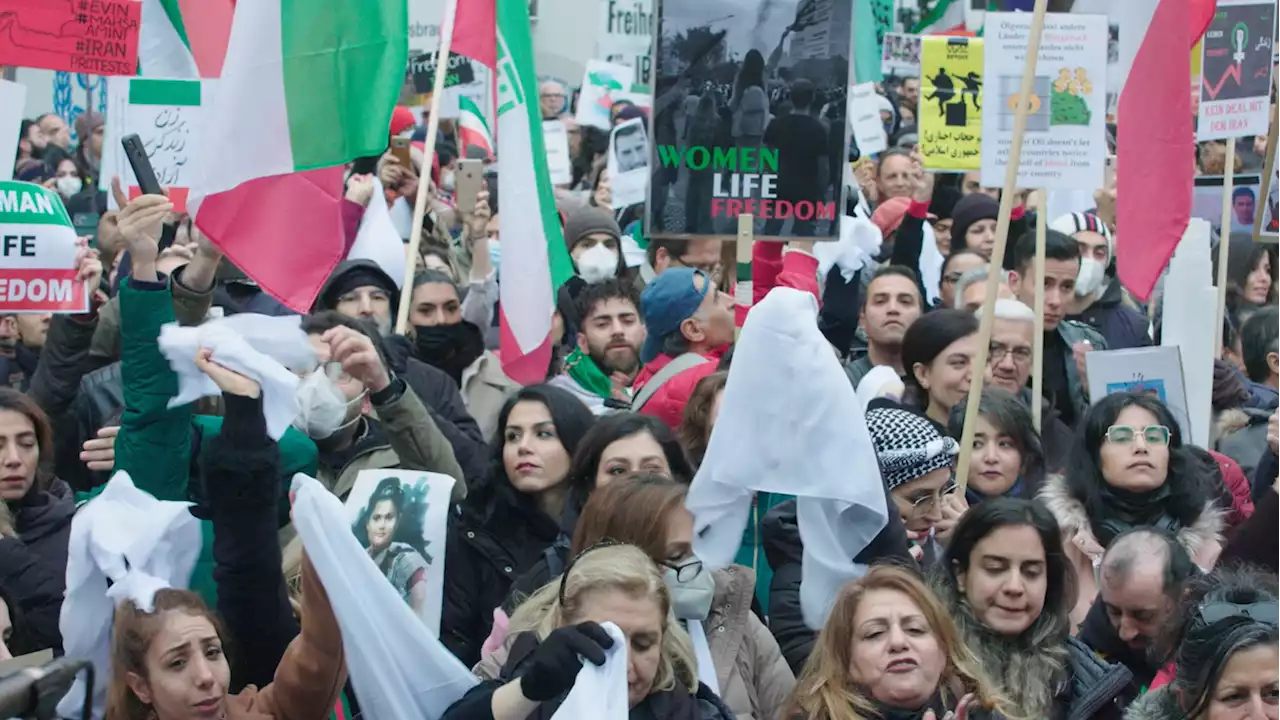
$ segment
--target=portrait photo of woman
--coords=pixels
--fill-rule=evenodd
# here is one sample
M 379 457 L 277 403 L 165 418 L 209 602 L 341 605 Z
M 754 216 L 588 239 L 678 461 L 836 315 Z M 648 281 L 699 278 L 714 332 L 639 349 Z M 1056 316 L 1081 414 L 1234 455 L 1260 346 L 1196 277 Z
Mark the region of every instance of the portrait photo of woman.
M 426 619 L 428 594 L 427 574 L 432 560 L 425 550 L 421 516 L 425 508 L 426 493 L 405 488 L 397 477 L 385 477 L 379 481 L 352 528 L 357 537 L 365 546 L 371 558 L 396 590 L 417 615 Z

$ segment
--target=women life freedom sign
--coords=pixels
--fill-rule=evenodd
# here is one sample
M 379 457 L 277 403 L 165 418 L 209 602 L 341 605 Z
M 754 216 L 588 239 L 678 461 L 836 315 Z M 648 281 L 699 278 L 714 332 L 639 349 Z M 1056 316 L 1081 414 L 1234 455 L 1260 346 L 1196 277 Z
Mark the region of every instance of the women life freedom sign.
M 89 309 L 89 293 L 88 288 L 76 282 L 76 232 L 58 195 L 40 186 L 22 182 L 0 182 L 0 313 L 83 313 Z

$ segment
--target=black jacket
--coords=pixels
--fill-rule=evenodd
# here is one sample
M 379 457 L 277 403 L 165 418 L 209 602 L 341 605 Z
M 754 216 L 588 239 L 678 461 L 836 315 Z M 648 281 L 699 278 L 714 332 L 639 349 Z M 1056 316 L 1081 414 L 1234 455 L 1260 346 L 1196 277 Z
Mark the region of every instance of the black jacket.
M 79 388 L 70 410 L 73 419 L 77 444 L 81 446 L 87 440 L 95 438 L 102 427 L 117 424 L 124 407 L 122 364 L 117 361 L 88 373 L 79 380 Z M 57 459 L 57 472 L 77 491 L 83 492 L 104 484 L 109 480 L 110 472 L 91 471 L 79 460 L 78 453 L 64 457 L 60 454 Z
M 818 633 L 805 624 L 800 605 L 801 566 L 803 549 L 796 517 L 796 501 L 790 500 L 773 507 L 761 521 L 762 539 L 767 559 L 774 573 L 770 588 L 769 626 L 791 670 L 799 676 L 813 648 Z M 857 563 L 870 565 L 880 561 L 915 566 L 907 549 L 906 531 L 886 489 L 886 500 L 889 518 L 886 525 L 867 547 L 854 558 Z
M 90 347 L 98 324 L 96 316 L 88 321 L 65 315 L 55 315 L 50 324 L 45 346 L 27 392 L 50 419 L 54 436 L 55 474 L 78 490 L 85 490 L 83 478 L 88 471 L 78 457 L 85 439 L 79 436 L 75 402 L 78 398 L 83 378 L 102 362 L 90 356 Z
M 64 594 L 68 547 L 72 519 L 76 509 L 71 489 L 63 482 L 54 478 L 46 491 L 34 485 L 23 498 L 9 505 L 17 538 L 0 538 L 0 583 L 16 602 L 27 625 L 28 637 L 34 650 L 52 648 L 60 654 L 62 642 L 59 627 L 59 615 Z
M 1145 315 L 1123 303 L 1123 289 L 1119 281 L 1112 278 L 1102 296 L 1080 314 L 1067 318 L 1090 325 L 1100 333 L 1107 342 L 1107 349 L 1114 350 L 1151 346 L 1152 341 L 1148 331 L 1149 324 Z
M 1105 662 L 1082 642 L 1073 636 L 1066 639 L 1071 679 L 1065 716 L 1066 720 L 1121 720 L 1125 703 L 1131 698 L 1132 674 L 1124 665 Z

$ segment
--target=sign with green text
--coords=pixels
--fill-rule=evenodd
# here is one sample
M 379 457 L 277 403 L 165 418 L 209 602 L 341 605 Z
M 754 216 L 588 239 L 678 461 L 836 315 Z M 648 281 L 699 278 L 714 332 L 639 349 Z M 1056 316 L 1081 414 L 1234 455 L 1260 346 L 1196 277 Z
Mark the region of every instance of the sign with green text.
M 0 181 L 0 313 L 82 313 L 88 311 L 89 295 L 86 286 L 76 281 L 77 234 L 58 194 L 38 185 L 22 182 Z

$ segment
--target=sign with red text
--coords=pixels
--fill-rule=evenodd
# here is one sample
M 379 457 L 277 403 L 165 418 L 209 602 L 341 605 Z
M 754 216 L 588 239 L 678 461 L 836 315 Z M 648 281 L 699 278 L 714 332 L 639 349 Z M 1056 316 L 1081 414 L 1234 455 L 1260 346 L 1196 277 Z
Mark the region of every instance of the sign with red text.
M 1197 139 L 1203 141 L 1266 134 L 1268 130 L 1276 4 L 1275 0 L 1219 0 L 1216 12 L 1202 40 L 1200 99 L 1197 128 Z
M 83 313 L 89 309 L 89 293 L 84 285 L 76 282 L 76 231 L 57 193 L 31 183 L 0 181 L 0 313 Z
M 0 0 L 0 64 L 99 75 L 135 75 L 137 70 L 138 40 L 142 3 L 131 0 Z

